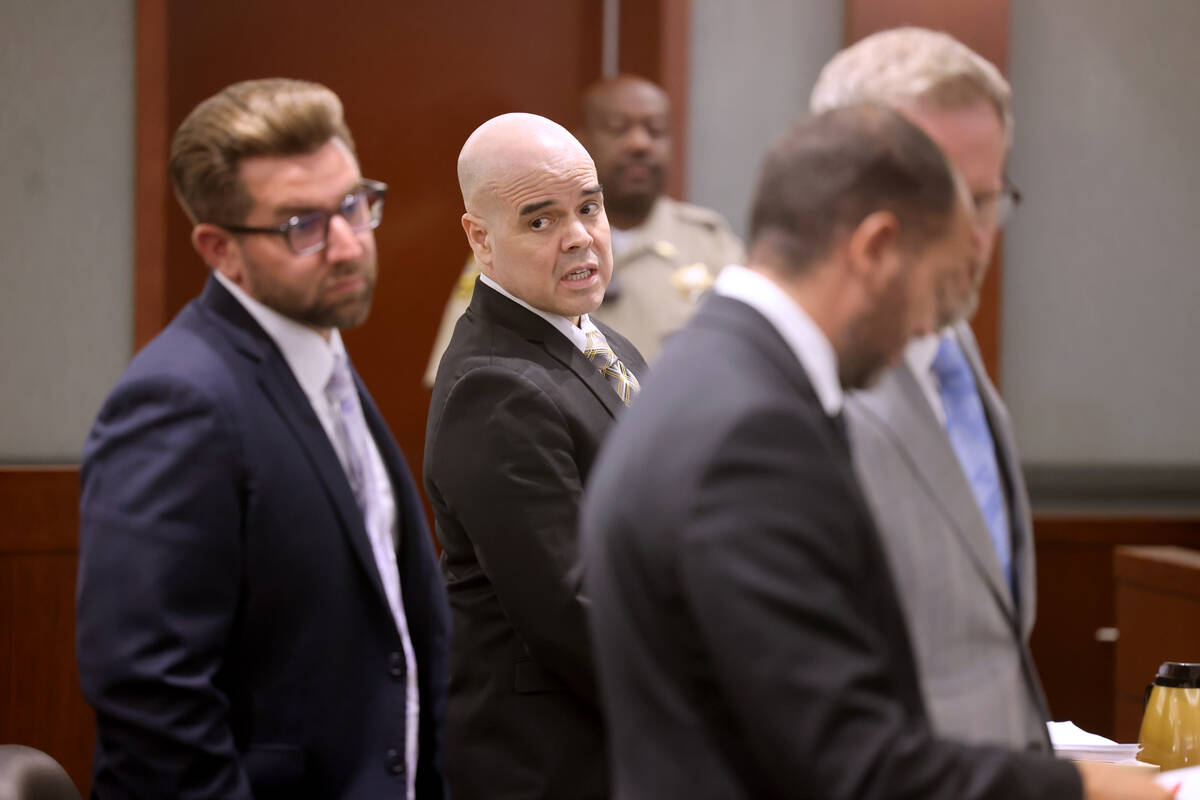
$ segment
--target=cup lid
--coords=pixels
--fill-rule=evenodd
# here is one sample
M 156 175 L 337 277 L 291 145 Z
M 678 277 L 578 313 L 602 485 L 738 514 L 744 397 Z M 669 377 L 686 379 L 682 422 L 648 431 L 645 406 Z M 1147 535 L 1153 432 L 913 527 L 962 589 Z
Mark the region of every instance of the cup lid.
M 1180 662 L 1165 662 L 1160 665 L 1154 684 L 1160 686 L 1179 688 L 1200 688 L 1200 663 Z

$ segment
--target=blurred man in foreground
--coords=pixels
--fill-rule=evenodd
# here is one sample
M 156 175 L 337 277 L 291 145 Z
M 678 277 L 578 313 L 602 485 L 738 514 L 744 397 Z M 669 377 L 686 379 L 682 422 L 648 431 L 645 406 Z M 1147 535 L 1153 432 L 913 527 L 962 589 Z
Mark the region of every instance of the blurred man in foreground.
M 597 463 L 581 513 L 585 580 L 612 753 L 615 796 L 623 799 L 772 798 L 983 800 L 1168 797 L 1153 781 L 1099 765 L 1074 765 L 1043 755 L 964 745 L 933 737 L 891 572 L 852 467 L 841 416 L 842 389 L 862 387 L 898 356 L 909 337 L 933 331 L 942 305 L 962 290 L 974 251 L 967 195 L 936 145 L 902 116 L 879 106 L 836 110 L 795 126 L 767 154 L 752 211 L 749 265 L 726 269 L 703 305 L 656 366 L 655 377 L 617 428 Z

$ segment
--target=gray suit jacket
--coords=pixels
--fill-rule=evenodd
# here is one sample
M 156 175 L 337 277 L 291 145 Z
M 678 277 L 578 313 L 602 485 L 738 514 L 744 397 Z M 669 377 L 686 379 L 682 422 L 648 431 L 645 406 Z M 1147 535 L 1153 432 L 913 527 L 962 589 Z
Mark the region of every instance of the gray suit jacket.
M 846 409 L 856 469 L 880 531 L 896 581 L 915 648 L 924 699 L 938 734 L 963 740 L 1045 749 L 1049 746 L 1044 724 L 1049 712 L 1027 644 L 1035 617 L 1036 586 L 1030 509 L 1008 413 L 985 371 L 970 328 L 962 322 L 953 330 L 970 362 L 993 435 L 1009 505 L 1018 598 L 1015 604 L 998 562 L 986 524 L 948 438 L 906 361 L 886 372 L 875 388 L 849 396 Z

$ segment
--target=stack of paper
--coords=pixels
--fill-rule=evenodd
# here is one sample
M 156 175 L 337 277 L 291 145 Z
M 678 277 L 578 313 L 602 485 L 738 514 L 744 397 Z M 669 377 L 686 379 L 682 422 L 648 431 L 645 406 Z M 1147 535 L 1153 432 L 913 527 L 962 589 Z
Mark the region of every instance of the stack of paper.
M 1063 722 L 1048 722 L 1047 726 L 1056 755 L 1061 758 L 1082 761 L 1100 761 L 1112 763 L 1120 763 L 1134 761 L 1139 748 L 1138 744 L 1119 744 L 1104 737 L 1089 733 L 1079 728 L 1070 721 Z

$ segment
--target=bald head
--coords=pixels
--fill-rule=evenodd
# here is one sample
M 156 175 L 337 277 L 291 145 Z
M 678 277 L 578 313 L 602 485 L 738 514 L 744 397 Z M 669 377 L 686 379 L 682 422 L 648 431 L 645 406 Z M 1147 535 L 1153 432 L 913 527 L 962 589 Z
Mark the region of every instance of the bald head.
M 492 118 L 478 127 L 468 138 L 460 152 L 458 160 L 458 177 L 465 207 L 468 212 L 485 216 L 498 198 L 519 188 L 521 184 L 540 172 L 570 162 L 586 161 L 594 169 L 589 155 L 581 143 L 561 125 L 544 117 L 526 113 L 509 113 Z
M 532 307 L 579 322 L 579 315 L 593 311 L 601 302 L 612 271 L 610 234 L 595 166 L 584 146 L 562 126 L 541 116 L 513 112 L 489 120 L 474 131 L 463 146 L 458 159 L 458 175 L 466 211 L 462 217 L 463 227 L 483 274 Z

